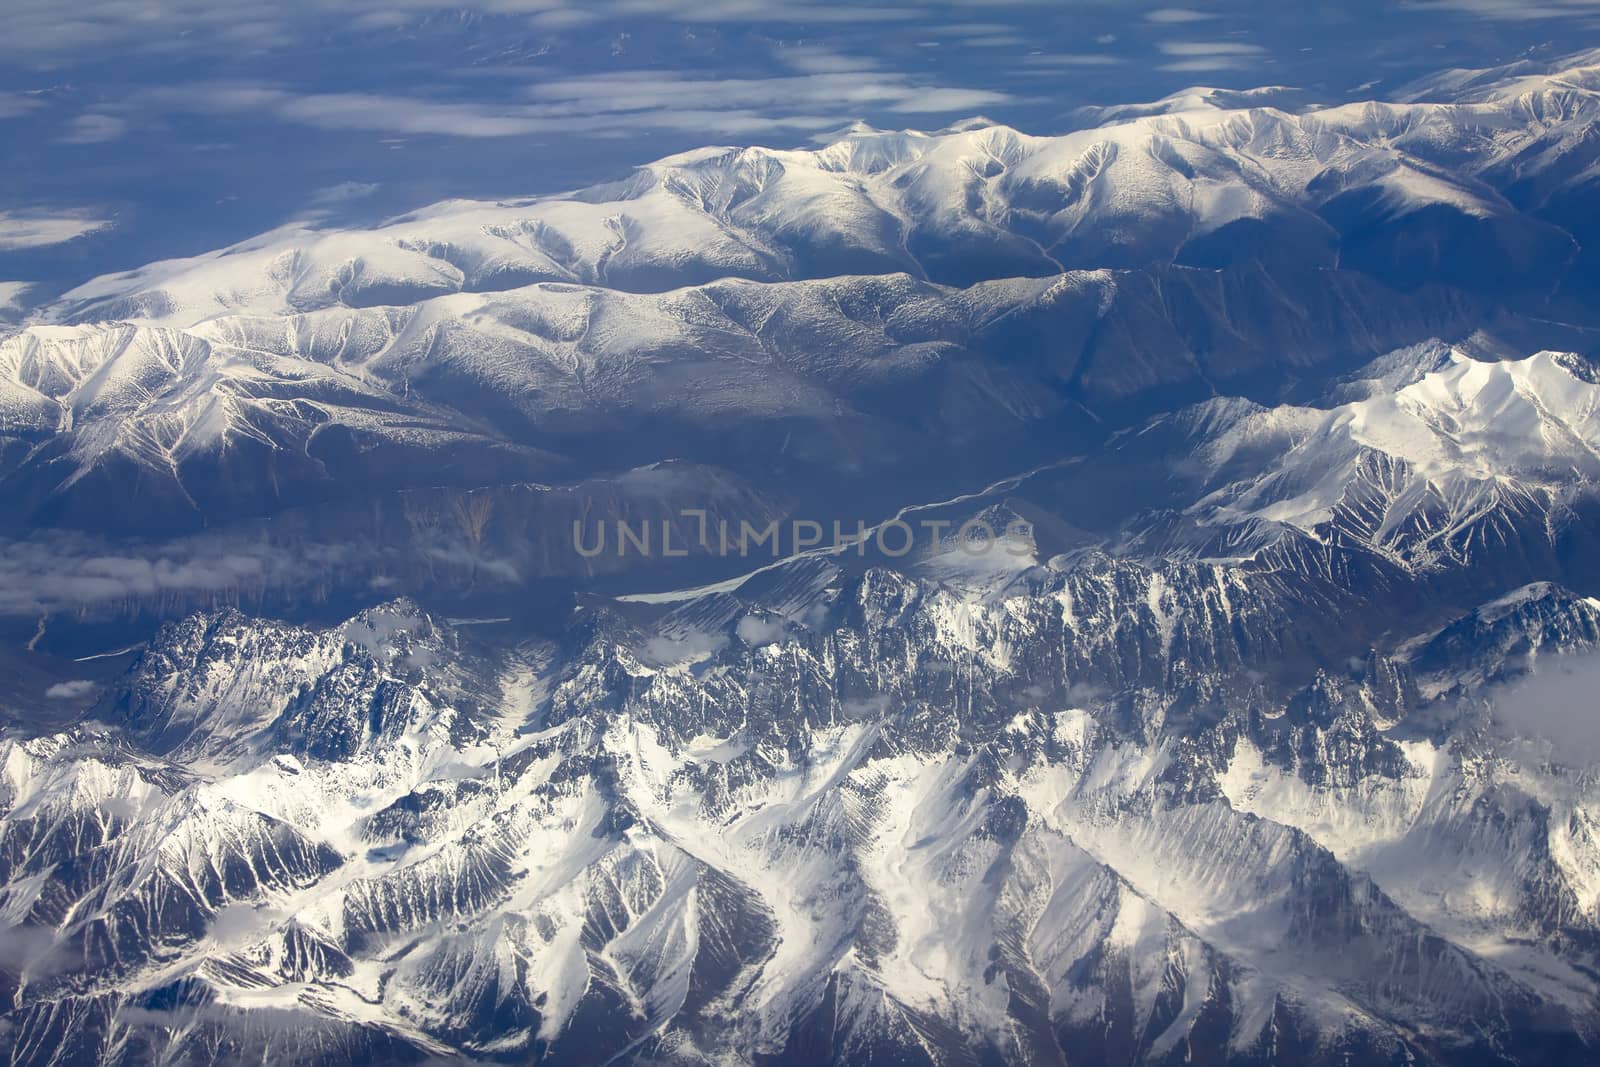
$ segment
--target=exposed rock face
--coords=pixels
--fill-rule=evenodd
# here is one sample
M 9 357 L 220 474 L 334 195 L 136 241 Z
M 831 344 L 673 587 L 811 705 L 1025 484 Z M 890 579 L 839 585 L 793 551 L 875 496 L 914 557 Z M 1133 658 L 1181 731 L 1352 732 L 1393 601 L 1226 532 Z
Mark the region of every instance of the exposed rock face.
M 1472 328 L 1573 278 L 1570 230 L 1596 148 L 1594 68 L 1583 58 L 1556 69 L 1443 79 L 1404 102 L 1285 114 L 1214 93 L 1048 140 L 1004 130 L 854 135 L 816 152 L 706 151 L 645 168 L 629 183 L 534 203 L 445 206 L 367 233 L 306 233 L 94 283 L 0 346 L 0 497 L 24 523 L 73 525 L 121 508 L 129 530 L 261 518 L 280 545 L 344 540 L 327 567 L 369 607 L 336 624 L 272 620 L 229 608 L 174 612 L 81 720 L 0 735 L 0 1041 L 16 1064 L 491 1062 L 705 1064 L 1567 1064 L 1594 1061 L 1600 1037 L 1600 796 L 1591 736 L 1521 728 L 1586 677 L 1600 642 L 1600 376 L 1583 354 L 1519 349 Z M 825 548 L 684 584 L 661 557 L 589 562 L 566 551 L 572 522 L 652 522 L 775 521 L 813 497 L 802 476 L 871 490 L 884 515 L 943 524 L 911 553 Z M 451 619 L 423 593 L 509 587 L 550 580 L 544 630 L 517 619 Z M 963 448 L 1013 465 L 979 492 L 934 478 Z M 1485 258 L 1508 263 L 1525 291 L 1486 298 Z M 979 553 L 952 532 L 979 517 L 1007 543 Z M 592 585 L 639 568 L 641 594 Z
M 212 613 L 167 627 L 101 711 L 109 726 L 5 744 L 4 903 L 21 955 L 6 966 L 19 1057 L 114 1062 L 128 1050 L 182 1060 L 272 1047 L 297 1060 L 406 1056 L 595 1062 L 606 1058 L 858 1062 L 864 1057 L 1057 1063 L 1077 1057 L 1341 1063 L 1344 1055 L 1456 1063 L 1498 1049 L 1527 1064 L 1579 1060 L 1592 1041 L 1599 848 L 1591 823 L 1594 781 L 1495 736 L 1453 701 L 1595 643 L 1600 607 L 1548 583 L 1517 590 L 1417 639 L 1349 661 L 1362 630 L 1295 641 L 1292 622 L 1335 594 L 1326 574 L 1263 573 L 1236 563 L 1146 563 L 1093 555 L 1028 569 L 986 597 L 882 569 L 812 575 L 810 603 L 757 634 L 739 620 L 773 617 L 774 601 L 712 593 L 646 620 L 591 608 L 561 644 L 487 650 L 403 600 L 323 631 Z M 1292 687 L 1281 662 L 1320 652 L 1326 664 Z M 689 618 L 722 620 L 687 642 Z

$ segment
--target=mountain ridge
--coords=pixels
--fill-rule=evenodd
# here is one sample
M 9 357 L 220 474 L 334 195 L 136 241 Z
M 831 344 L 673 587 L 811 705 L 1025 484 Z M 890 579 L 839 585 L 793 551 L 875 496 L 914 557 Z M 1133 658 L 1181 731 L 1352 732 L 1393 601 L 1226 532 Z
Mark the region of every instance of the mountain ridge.
M 705 148 L 584 192 L 496 204 L 445 202 L 362 232 L 289 227 L 217 253 L 94 280 L 0 341 L 0 500 L 27 693 L 0 696 L 0 1024 L 16 1064 L 449 1062 L 808 1064 L 1569 1064 L 1594 1058 L 1600 1025 L 1600 785 L 1581 714 L 1600 638 L 1600 375 L 1586 346 L 1599 52 L 1552 63 L 1444 73 L 1381 103 L 1322 106 L 1281 92 L 1211 91 L 1081 117 L 1094 124 L 1055 138 L 973 123 L 932 135 L 854 129 L 815 151 Z M 872 539 L 756 558 L 715 552 L 698 523 L 824 523 L 858 515 L 913 531 L 904 555 Z M 588 557 L 568 537 L 627 522 L 691 552 Z M 967 526 L 1005 532 L 982 551 Z

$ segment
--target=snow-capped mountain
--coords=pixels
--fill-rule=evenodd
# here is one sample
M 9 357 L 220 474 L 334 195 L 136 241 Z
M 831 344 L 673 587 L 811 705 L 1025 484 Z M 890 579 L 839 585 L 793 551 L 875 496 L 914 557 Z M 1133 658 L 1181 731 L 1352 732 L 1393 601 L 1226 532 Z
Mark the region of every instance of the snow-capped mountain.
M 1496 251 L 1514 258 L 1493 268 L 1520 278 L 1559 267 L 1575 244 L 1537 213 L 1553 199 L 1588 184 L 1595 159 L 1590 131 L 1600 100 L 1600 53 L 1589 53 L 1536 73 L 1524 67 L 1444 76 L 1409 90 L 1404 101 L 1282 110 L 1244 94 L 1202 91 L 1179 95 L 1139 115 L 1107 110 L 1099 123 L 1060 137 L 1035 137 L 981 122 L 934 134 L 857 129 L 821 149 L 707 148 L 641 167 L 631 179 L 564 196 L 503 203 L 447 202 L 365 232 L 322 232 L 293 226 L 212 254 L 97 280 L 67 294 L 51 314 L 69 320 L 137 319 L 184 327 L 215 318 L 416 303 L 445 294 L 503 292 L 545 282 L 655 293 L 732 277 L 764 281 L 905 273 L 955 288 L 1003 277 L 1051 277 L 1071 270 L 1143 266 L 1157 261 L 1216 265 L 1241 253 L 1332 267 L 1343 259 L 1393 254 L 1404 241 L 1431 261 L 1384 263 L 1384 276 L 1428 265 L 1441 277 L 1483 269 L 1452 254 Z M 1218 237 L 1230 228 L 1267 237 L 1263 243 Z
M 1273 91 L 1198 90 L 1034 138 L 987 123 L 927 134 L 857 129 L 816 150 L 705 149 L 565 197 L 443 204 L 363 232 L 290 227 L 224 251 L 96 280 L 0 340 L 0 500 L 22 586 L 54 549 L 78 569 L 26 623 L 15 697 L 0 691 L 0 1032 L 14 1064 L 535 1062 L 552 1064 L 1549 1064 L 1596 1060 L 1600 1048 L 1600 757 L 1583 715 L 1600 647 L 1600 372 L 1593 361 L 1595 56 L 1444 74 L 1399 99 L 1336 108 Z M 924 524 L 907 555 L 867 538 L 775 559 L 714 554 L 695 523 L 867 520 Z M 275 592 L 269 611 L 182 565 L 253 546 L 320 557 L 315 587 Z M 687 551 L 592 559 L 572 533 L 605 522 L 647 523 Z M 962 524 L 1006 532 L 1004 545 L 974 552 Z M 129 579 L 127 543 L 160 561 Z
M 10 973 L 17 1058 L 191 1060 L 270 1047 L 295 1060 L 474 1058 L 844 1061 L 875 1057 L 1056 1062 L 1071 1056 L 1340 1063 L 1344 1056 L 1453 1063 L 1494 1050 L 1523 1062 L 1573 1062 L 1595 1041 L 1593 959 L 1600 846 L 1592 835 L 1593 780 L 1489 735 L 1413 727 L 1442 712 L 1412 680 L 1421 663 L 1465 664 L 1455 634 L 1509 618 L 1504 600 L 1386 657 L 1292 690 L 1262 679 L 1290 621 L 1237 570 L 1090 561 L 1042 568 L 986 604 L 882 571 L 813 583 L 809 623 L 774 615 L 772 602 L 730 603 L 700 646 L 650 635 L 684 632 L 684 609 L 644 630 L 603 608 L 583 616 L 565 642 L 483 650 L 407 601 L 388 604 L 326 631 L 255 622 L 233 612 L 194 617 L 163 631 L 89 727 L 6 744 L 5 903 L 22 954 Z M 1563 593 L 1539 586 L 1516 597 L 1517 633 L 1562 633 Z M 1600 610 L 1584 601 L 1579 632 L 1592 647 Z M 1472 657 L 1507 643 L 1468 639 Z
M 1463 338 L 1479 325 L 1539 333 L 1553 301 L 1582 300 L 1587 215 L 1563 207 L 1593 185 L 1593 55 L 1536 74 L 1520 69 L 1418 87 L 1407 102 L 1280 110 L 1248 95 L 1200 91 L 1053 138 L 984 125 L 930 134 L 857 130 L 818 150 L 708 149 L 641 167 L 630 180 L 562 196 L 502 203 L 447 202 L 363 232 L 292 226 L 214 253 L 99 279 L 69 293 L 0 347 L 0 490 L 22 520 L 82 527 L 103 522 L 105 493 L 151 502 L 122 508 L 132 529 L 173 531 L 347 496 L 354 481 L 392 488 L 572 480 L 606 469 L 680 457 L 718 465 L 746 456 L 746 476 L 785 462 L 793 483 L 830 483 L 913 457 L 938 457 L 900 476 L 948 466 L 953 444 L 969 455 L 1089 424 L 1160 404 L 1377 355 L 1430 337 Z
M 1358 547 L 1408 568 L 1437 569 L 1447 559 L 1467 565 L 1529 532 L 1554 545 L 1567 536 L 1587 536 L 1573 513 L 1591 507 L 1600 467 L 1600 390 L 1593 365 L 1575 354 L 1548 352 L 1490 362 L 1436 342 L 1398 351 L 1353 374 L 1319 405 L 1265 405 L 1221 397 L 1156 419 L 1113 440 L 1107 447 L 1109 466 L 1155 466 L 1168 473 L 1161 505 L 1177 514 L 1138 514 L 1129 522 L 1146 548 L 1239 557 L 1274 541 L 1310 537 L 1323 544 Z
M 1466 329 L 1473 320 L 1466 297 L 1441 291 L 1397 294 L 1360 275 L 1297 276 L 1264 300 L 1258 268 L 1235 274 L 1165 268 L 1153 273 L 1080 272 L 1047 279 L 1006 279 L 956 291 L 902 274 L 769 283 L 729 280 L 652 295 L 542 284 L 506 293 L 450 295 L 405 308 L 335 308 L 284 317 L 222 316 L 188 328 L 119 324 L 35 327 L 0 344 L 6 433 L 13 457 L 0 479 L 16 521 L 102 527 L 106 493 L 161 501 L 125 508 L 128 526 L 171 531 L 342 497 L 354 483 L 383 489 L 563 481 L 674 457 L 727 466 L 753 481 L 781 463 L 795 481 L 875 478 L 897 465 L 924 476 L 927 457 L 993 451 L 1020 435 L 1081 436 L 1097 424 L 1082 408 L 1125 405 L 1152 391 L 1308 366 Z M 1241 302 L 1257 305 L 1244 325 L 1237 319 Z

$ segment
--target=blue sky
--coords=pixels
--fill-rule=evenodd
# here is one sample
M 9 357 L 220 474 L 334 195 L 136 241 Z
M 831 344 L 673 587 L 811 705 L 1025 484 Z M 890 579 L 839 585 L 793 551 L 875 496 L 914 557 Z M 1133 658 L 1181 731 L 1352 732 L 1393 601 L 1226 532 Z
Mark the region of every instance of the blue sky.
M 296 217 L 358 223 L 450 196 L 516 196 L 564 189 L 623 174 L 630 165 L 706 143 L 806 144 L 857 119 L 886 127 L 937 128 L 978 113 L 1042 134 L 1072 127 L 1082 105 L 1150 100 L 1191 85 L 1293 85 L 1324 101 L 1372 95 L 1440 67 L 1499 63 L 1529 52 L 1568 51 L 1600 41 L 1600 0 L 1454 0 L 1196 4 L 971 0 L 872 3 L 723 0 L 488 0 L 445 9 L 421 0 L 8 0 L 0 63 L 0 306 L 25 281 L 34 300 L 95 274 L 223 245 Z

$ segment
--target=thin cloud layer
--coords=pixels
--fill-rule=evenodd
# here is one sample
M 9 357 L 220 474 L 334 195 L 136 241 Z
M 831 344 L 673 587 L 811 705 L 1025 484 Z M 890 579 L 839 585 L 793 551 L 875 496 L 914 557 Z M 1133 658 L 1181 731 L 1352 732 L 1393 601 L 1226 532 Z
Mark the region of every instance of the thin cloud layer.
M 1203 12 L 1191 9 L 1177 8 L 1163 8 L 1149 12 L 1144 16 L 1145 21 L 1156 24 L 1169 25 L 1185 24 L 1212 20 L 1219 16 L 1214 12 Z
M 136 5 L 117 0 L 84 0 L 67 11 L 55 0 L 10 0 L 6 34 L 0 37 L 0 51 L 40 59 L 76 55 L 112 47 L 135 48 L 139 54 L 157 55 L 206 48 L 264 49 L 287 46 L 304 39 L 306 27 L 316 27 L 324 32 L 372 33 L 402 27 L 438 12 L 436 0 L 289 0 L 283 4 L 263 5 L 250 0 L 144 0 Z M 858 3 L 835 0 L 793 0 L 779 4 L 763 0 L 473 0 L 460 6 L 460 16 L 510 19 L 534 29 L 566 30 L 605 21 L 658 19 L 690 25 L 744 23 L 777 27 L 879 25 L 952 21 L 951 16 L 1023 10 L 1042 6 L 1025 0 L 937 0 L 914 3 Z
M 1160 67 L 1165 71 L 1204 71 L 1238 69 L 1254 65 L 1258 60 L 1266 55 L 1266 49 L 1254 44 L 1234 41 L 1169 41 L 1159 44 L 1159 52 L 1174 59 Z
M 29 282 L 11 281 L 0 281 L 0 313 L 18 310 L 23 307 L 26 295 L 32 286 Z
M 1543 658 L 1534 673 L 1496 688 L 1491 695 L 1493 721 L 1508 737 L 1537 739 L 1549 743 L 1554 757 L 1564 762 L 1583 764 L 1600 762 L 1600 711 L 1594 695 L 1600 686 L 1600 655 Z
M 42 106 L 42 103 L 35 94 L 23 93 L 0 92 L 0 120 L 13 118 L 29 114 Z
M 95 232 L 110 225 L 109 220 L 94 217 L 87 213 L 34 213 L 0 210 L 0 252 L 10 252 L 58 245 Z
M 1545 0 L 1539 3 L 1522 3 L 1515 0 L 1421 0 L 1410 5 L 1414 10 L 1423 11 L 1431 10 L 1463 13 L 1486 19 L 1508 21 L 1547 20 L 1578 17 L 1600 17 L 1600 0 Z
M 113 546 L 91 537 L 57 532 L 48 538 L 0 543 L 0 617 L 25 618 L 98 609 L 137 603 L 222 600 L 326 579 L 350 565 L 349 552 L 341 547 L 311 544 L 292 550 L 265 542 L 218 538 L 199 538 L 156 546 Z
M 838 126 L 871 108 L 909 115 L 971 113 L 1009 101 L 1012 95 L 998 91 L 928 83 L 838 54 L 808 47 L 792 55 L 781 49 L 776 56 L 801 73 L 759 78 L 693 76 L 672 72 L 625 71 L 544 79 L 524 87 L 521 102 L 427 100 L 408 95 L 369 93 L 298 93 L 287 87 L 263 83 L 193 83 L 136 94 L 120 105 L 128 116 L 111 118 L 105 125 L 84 120 L 85 133 L 121 131 L 140 116 L 189 114 L 262 118 L 329 130 L 355 130 L 404 135 L 470 139 L 525 137 L 552 134 L 612 136 L 677 129 L 723 135 L 748 134 L 768 130 L 814 131 Z

